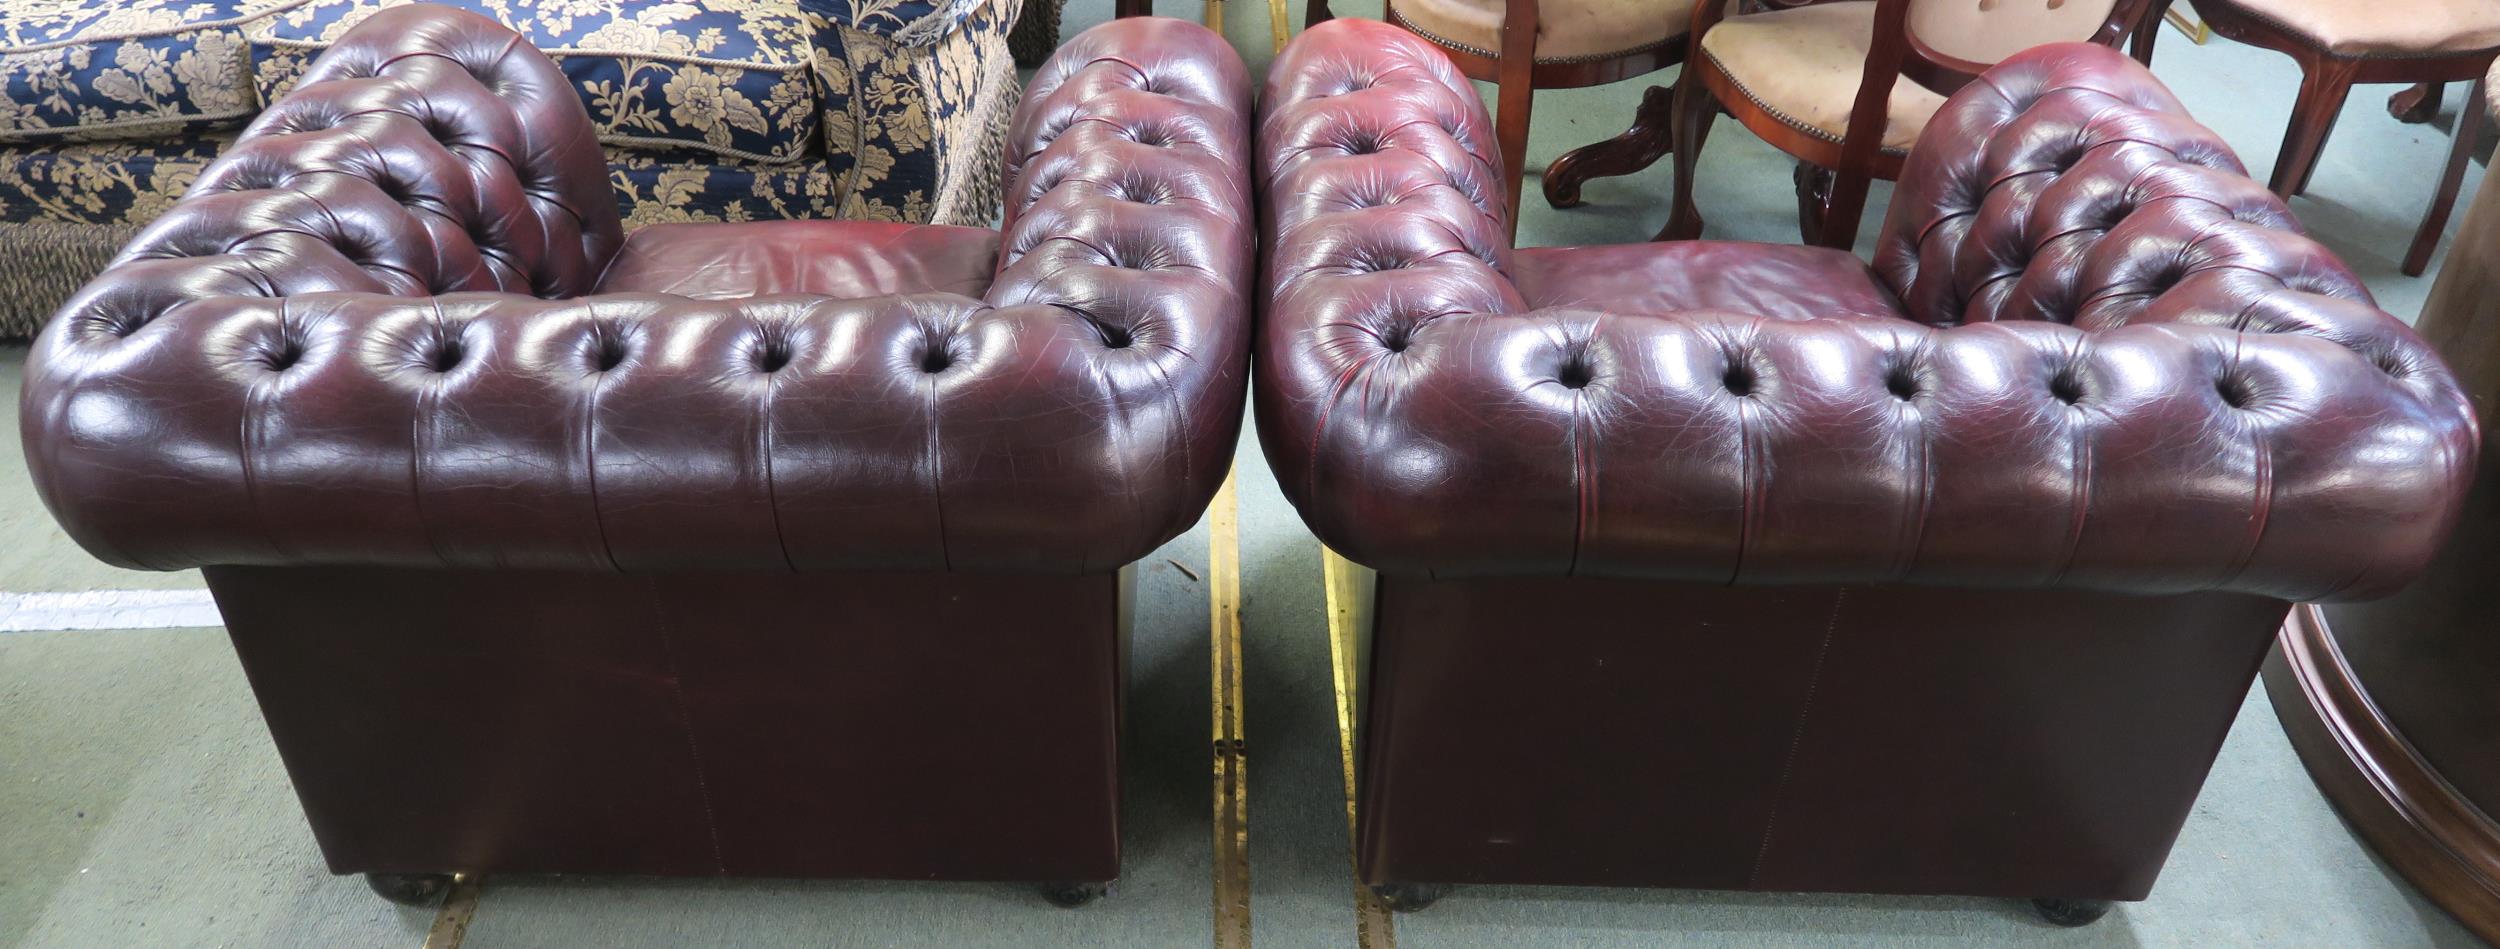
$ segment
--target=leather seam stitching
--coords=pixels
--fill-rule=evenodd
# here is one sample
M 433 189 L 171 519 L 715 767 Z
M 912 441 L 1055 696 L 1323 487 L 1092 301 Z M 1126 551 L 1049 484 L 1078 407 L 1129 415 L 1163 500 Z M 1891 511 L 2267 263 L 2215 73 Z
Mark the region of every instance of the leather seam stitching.
M 1773 842 L 1780 799 L 1790 782 L 1819 687 L 1819 683 L 1837 627 L 1837 622 L 1849 588 L 1842 587 L 1836 592 L 1824 632 L 1810 670 L 1806 689 L 1778 779 L 1772 791 L 1770 811 L 1766 816 L 1754 864 L 1748 876 L 1748 888 L 1758 885 Z
M 716 808 L 713 802 L 703 757 L 685 693 L 682 668 L 674 643 L 666 598 L 660 595 L 657 578 L 645 577 L 645 588 L 651 597 L 656 626 L 668 665 L 671 693 L 685 737 L 716 870 L 725 875 L 728 871 L 722 846 Z

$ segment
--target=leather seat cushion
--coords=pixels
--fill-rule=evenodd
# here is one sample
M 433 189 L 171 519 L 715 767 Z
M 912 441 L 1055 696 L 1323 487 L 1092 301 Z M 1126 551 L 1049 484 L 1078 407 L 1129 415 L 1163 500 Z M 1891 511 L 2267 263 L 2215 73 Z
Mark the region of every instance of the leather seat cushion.
M 1693 0 L 1550 0 L 1540 3 L 1536 58 L 1539 63 L 1602 59 L 1679 41 L 1689 25 Z M 1439 43 L 1489 57 L 1497 57 L 1505 5 L 1502 0 L 1394 0 L 1387 9 L 1390 20 Z
M 1876 3 L 1871 0 L 1848 0 L 1728 18 L 1709 30 L 1701 40 L 1702 52 L 1756 104 L 1770 111 L 1787 124 L 1836 142 L 1844 136 L 1872 39 Z M 1885 149 L 1906 152 L 1946 98 L 1906 77 L 1896 82 L 1890 96 L 1888 121 L 1883 140 Z
M 2388 56 L 2470 51 L 2500 46 L 2500 4 L 2485 0 L 2394 0 L 2390 2 L 2364 2 L 2360 0 L 2228 0 L 2228 5 L 2287 28 L 2331 52 L 2350 56 Z
M 1711 309 L 1789 319 L 1836 318 L 1901 318 L 1903 312 L 1894 295 L 1862 260 L 1845 251 L 1815 247 L 1733 241 L 1681 241 L 1637 244 L 1525 249 L 1514 252 L 1512 277 L 1527 305 L 1537 308 L 1558 307 L 1588 308 L 1623 314 L 1666 314 Z
M 644 227 L 629 236 L 595 288 L 596 293 L 653 292 L 703 299 L 735 299 L 763 295 L 801 293 L 848 299 L 927 292 L 951 292 L 980 298 L 994 277 L 1000 241 L 998 232 L 982 228 L 861 221 L 801 220 L 760 222 L 667 224 Z

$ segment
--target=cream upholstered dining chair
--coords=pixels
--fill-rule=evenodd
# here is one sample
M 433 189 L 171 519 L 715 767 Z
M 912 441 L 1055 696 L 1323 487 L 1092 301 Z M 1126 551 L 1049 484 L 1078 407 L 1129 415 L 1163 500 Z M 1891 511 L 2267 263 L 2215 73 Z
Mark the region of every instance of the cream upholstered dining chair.
M 2500 55 L 2500 0 L 2194 0 L 2197 11 L 2215 33 L 2246 44 L 2281 52 L 2296 60 L 2303 78 L 2268 187 L 2285 199 L 2304 192 L 2352 85 L 2376 83 L 2432 83 L 2417 100 L 2403 92 L 2391 106 L 2401 117 L 2425 104 L 2435 109 L 2438 83 L 2481 80 Z M 2149 66 L 2161 14 L 2172 0 L 2150 0 L 2153 9 L 2135 28 L 2132 50 L 2137 59 Z M 2432 243 L 2456 194 L 2456 174 L 2445 175 L 2432 200 Z M 2426 268 L 2432 247 L 2417 239 L 2401 265 L 2405 274 L 2416 277 Z M 2467 121 L 2483 105 L 2480 94 L 2472 94 L 2460 111 L 2460 130 L 2472 148 Z
M 2014 53 L 2046 42 L 2086 40 L 2115 46 L 2146 10 L 2146 0 L 1834 0 L 1783 5 L 1730 17 L 1719 3 L 1695 6 L 1687 36 L 1693 50 L 1677 87 L 1672 147 L 1676 166 L 1674 210 L 1659 239 L 1698 238 L 1703 223 L 1692 198 L 1698 154 L 1720 110 L 1798 161 L 1797 182 L 1801 233 L 1807 243 L 1846 248 L 1853 243 L 1871 180 L 1897 178 L 1910 145 L 1951 92 Z

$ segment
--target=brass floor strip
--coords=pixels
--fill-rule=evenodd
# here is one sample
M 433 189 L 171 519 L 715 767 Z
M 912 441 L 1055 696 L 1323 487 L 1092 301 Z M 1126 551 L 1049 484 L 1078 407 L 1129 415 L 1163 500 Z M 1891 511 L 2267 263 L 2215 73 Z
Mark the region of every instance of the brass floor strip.
M 422 949 L 459 949 L 475 913 L 481 890 L 479 878 L 466 874 L 455 875 L 454 883 L 426 936 Z
M 1369 573 L 1322 545 L 1321 552 L 1337 729 L 1349 846 L 1349 865 L 1354 871 L 1353 885 L 1358 947 L 1362 949 L 1395 949 L 1395 928 L 1390 913 L 1360 878 L 1356 855 L 1357 779 L 1356 761 L 1357 667 L 1361 659 L 1354 651 L 1363 634 L 1358 625 L 1369 622 L 1365 607 L 1369 594 L 1355 585 L 1370 582 Z
M 2189 17 L 2174 7 L 2164 10 L 2164 20 L 2171 26 L 2181 31 L 2195 45 L 2207 45 L 2211 35 L 2211 29 L 2208 23 Z
M 1211 691 L 1213 799 L 1213 945 L 1218 949 L 1248 949 L 1251 945 L 1250 870 L 1247 852 L 1247 755 L 1243 729 L 1242 696 L 1238 498 L 1234 478 L 1229 473 L 1210 506 L 1208 579 L 1211 622 Z

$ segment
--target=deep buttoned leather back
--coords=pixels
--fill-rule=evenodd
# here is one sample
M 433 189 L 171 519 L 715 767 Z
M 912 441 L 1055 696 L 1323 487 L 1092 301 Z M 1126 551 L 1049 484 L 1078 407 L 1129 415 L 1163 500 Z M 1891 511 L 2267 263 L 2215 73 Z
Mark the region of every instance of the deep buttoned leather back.
M 352 32 L 312 67 L 296 92 L 267 108 L 174 206 L 126 248 L 111 269 L 64 307 L 73 333 L 126 336 L 181 300 L 212 295 L 284 296 L 334 290 L 414 295 L 491 289 L 559 299 L 587 292 L 622 237 L 596 135 L 580 102 L 554 65 L 508 30 L 480 16 L 427 4 L 377 13 L 372 26 Z

